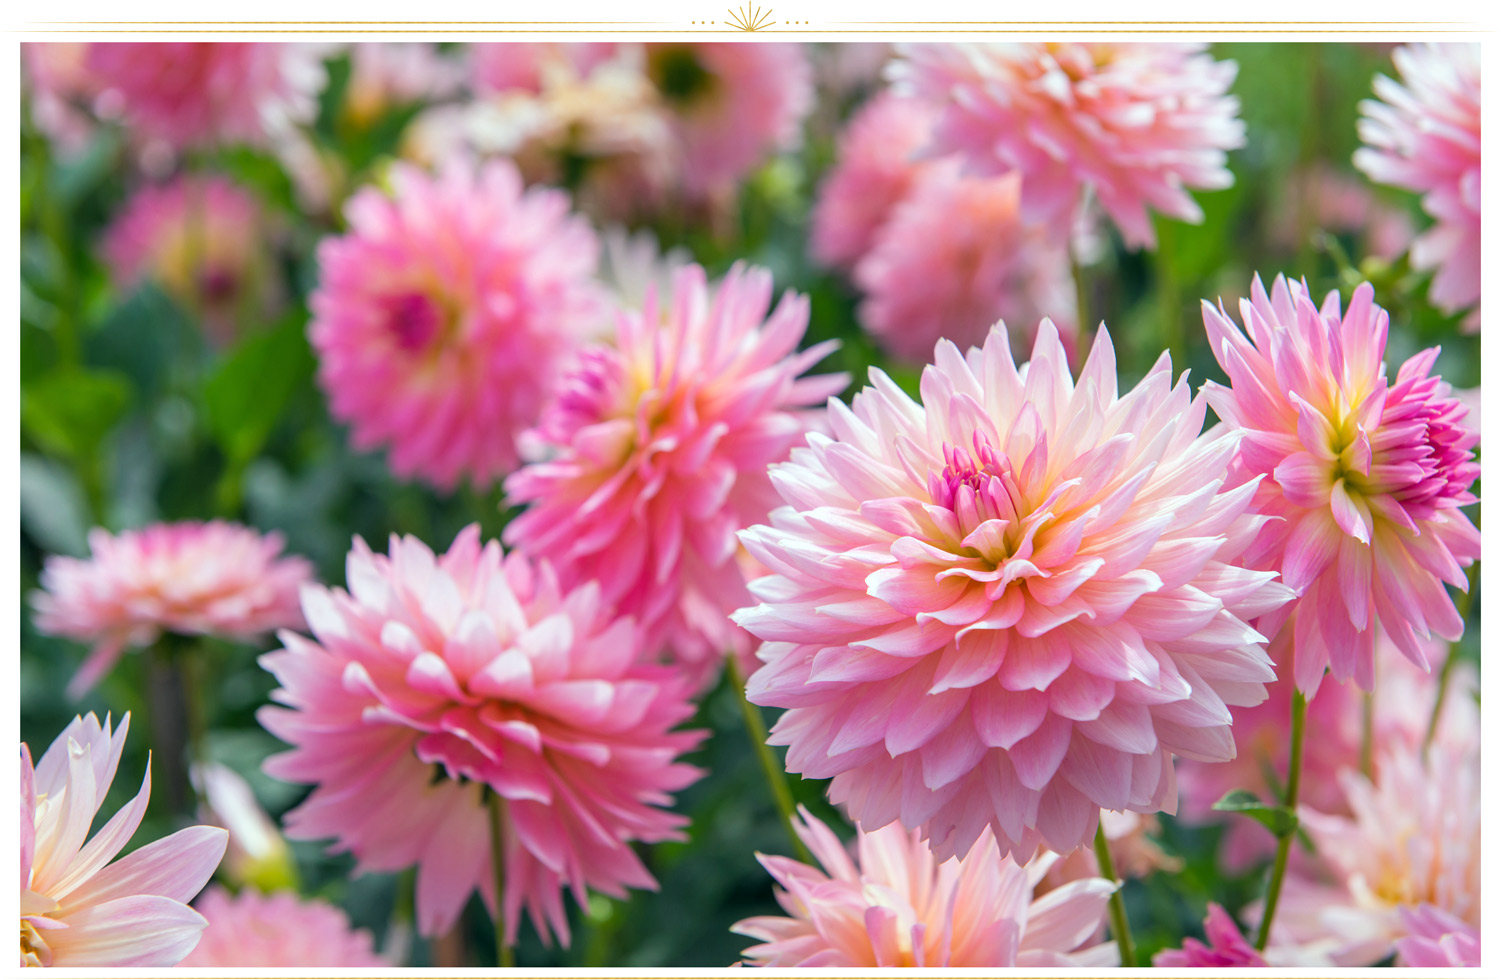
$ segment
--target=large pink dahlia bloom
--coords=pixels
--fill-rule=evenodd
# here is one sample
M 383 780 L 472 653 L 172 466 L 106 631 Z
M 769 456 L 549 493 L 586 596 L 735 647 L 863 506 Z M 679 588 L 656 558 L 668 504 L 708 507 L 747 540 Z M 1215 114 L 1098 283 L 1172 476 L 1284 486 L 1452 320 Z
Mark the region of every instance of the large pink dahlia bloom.
M 204 969 L 268 967 L 325 968 L 362 968 L 390 966 L 375 951 L 370 933 L 352 928 L 343 910 L 320 899 L 303 899 L 290 891 L 264 895 L 250 888 L 234 896 L 218 886 L 206 890 L 194 907 L 208 922 L 197 947 L 180 964 L 183 968 Z
M 93 644 L 93 649 L 68 686 L 72 698 L 86 693 L 116 662 L 127 647 L 150 645 L 164 632 L 248 640 L 283 627 L 301 626 L 298 591 L 313 575 L 312 565 L 301 557 L 281 557 L 283 542 L 279 533 L 264 534 L 236 524 L 218 521 L 159 524 L 114 535 L 98 527 L 89 533 L 90 558 L 56 556 L 48 557 L 32 600 L 37 628 L 43 632 Z
M 1402 908 L 1401 913 L 1402 922 L 1408 933 L 1402 938 L 1395 941 L 1399 965 L 1417 968 L 1448 967 L 1480 967 L 1480 936 L 1477 927 L 1455 917 L 1432 905 L 1423 905 L 1415 908 Z
M 1437 270 L 1429 291 L 1432 301 L 1446 310 L 1459 310 L 1478 303 L 1480 296 L 1480 69 L 1478 44 L 1423 44 L 1400 48 L 1392 55 L 1403 82 L 1378 75 L 1374 89 L 1381 101 L 1361 102 L 1360 135 L 1366 145 L 1355 153 L 1354 163 L 1373 180 L 1421 193 L 1423 209 L 1438 223 L 1414 242 L 1411 255 L 1414 267 Z
M 1249 299 L 1240 302 L 1244 333 L 1221 307 L 1202 304 L 1209 341 L 1232 386 L 1205 385 L 1206 396 L 1221 419 L 1245 434 L 1233 468 L 1238 480 L 1259 479 L 1255 509 L 1273 518 L 1243 557 L 1250 566 L 1277 570 L 1300 598 L 1259 625 L 1270 636 L 1294 608 L 1295 626 L 1281 641 L 1293 644 L 1295 683 L 1309 696 L 1317 690 L 1326 666 L 1341 683 L 1352 676 L 1365 691 L 1373 688 L 1375 627 L 1378 622 L 1402 652 L 1424 670 L 1428 665 L 1421 641 L 1434 633 L 1455 641 L 1465 627 L 1442 583 L 1468 588 L 1462 568 L 1479 557 L 1479 533 L 1459 508 L 1476 501 L 1468 489 L 1480 471 L 1471 451 L 1479 437 L 1463 423 L 1467 411 L 1441 377 L 1431 374 L 1437 347 L 1412 356 L 1389 381 L 1383 361 L 1390 320 L 1366 282 L 1355 290 L 1345 313 L 1335 291 L 1318 308 L 1302 285 L 1278 277 L 1269 296 L 1257 276 Z
M 186 905 L 211 877 L 224 852 L 227 833 L 215 827 L 191 827 L 144 846 L 111 863 L 135 833 L 146 811 L 150 793 L 149 767 L 139 793 L 89 839 L 89 830 L 113 782 L 129 727 L 128 714 L 117 731 L 92 714 L 74 719 L 34 766 L 28 745 L 20 744 L 20 965 L 64 967 L 159 967 L 176 965 L 197 943 L 205 925 L 204 918 Z
M 434 177 L 404 164 L 392 169 L 390 196 L 373 187 L 359 192 L 346 207 L 350 233 L 323 241 L 318 252 L 322 281 L 309 302 L 314 318 L 308 334 L 320 361 L 319 377 L 335 417 L 350 424 L 353 444 L 362 450 L 388 444 L 392 471 L 449 490 L 464 476 L 482 486 L 516 467 L 515 436 L 535 422 L 549 391 L 582 337 L 599 321 L 598 298 L 591 280 L 599 247 L 587 223 L 570 213 L 567 196 L 551 189 L 524 190 L 513 165 L 496 160 L 478 168 L 454 162 Z
M 1030 223 L 1065 224 L 1089 188 L 1133 247 L 1155 243 L 1148 207 L 1180 220 L 1199 222 L 1203 214 L 1186 189 L 1220 189 L 1233 184 L 1225 153 L 1244 144 L 1244 124 L 1237 118 L 1238 100 L 1226 94 L 1238 70 L 1233 62 L 1214 60 L 1199 44 L 1143 43 L 1016 43 L 981 45 L 911 45 L 889 71 L 899 90 L 910 91 L 944 105 L 933 140 L 936 153 L 959 152 L 973 171 L 983 174 L 1020 173 L 1024 179 L 1023 212 Z
M 750 552 L 774 572 L 749 586 L 762 604 L 738 612 L 735 620 L 764 641 L 748 693 L 756 703 L 786 708 L 771 738 L 788 747 L 787 767 L 813 778 L 833 777 L 831 798 L 869 829 L 895 821 L 922 831 L 939 857 L 965 854 L 989 826 L 1004 853 L 1028 856 L 1040 842 L 1065 853 L 1092 837 L 1102 808 L 1149 812 L 1176 807 L 1171 754 L 1212 761 L 1233 758 L 1229 706 L 1258 704 L 1275 673 L 1250 620 L 1282 604 L 1291 594 L 1271 574 L 1234 565 L 1264 520 L 1247 510 L 1255 486 L 1225 487 L 1237 437 L 1221 429 L 1202 435 L 1206 402 L 1192 397 L 1185 379 L 1173 384 L 1166 354 L 1132 392 L 1118 394 L 1113 346 L 1102 328 L 1075 386 L 1056 328 L 1043 322 L 1028 365 L 1016 369 L 1003 323 L 966 356 L 945 340 L 922 377 L 920 405 L 877 370 L 850 407 L 830 402 L 831 439 L 815 434 L 771 475 L 787 504 L 741 536 Z
M 670 298 L 662 305 L 650 294 L 643 310 L 621 310 L 616 343 L 590 349 L 547 409 L 536 435 L 552 456 L 523 468 L 505 482 L 509 500 L 531 506 L 505 529 L 507 542 L 551 561 L 566 584 L 598 581 L 605 601 L 638 620 L 646 631 L 646 654 L 667 653 L 704 674 L 728 651 L 749 650 L 750 639 L 732 625 L 728 614 L 749 601 L 735 532 L 765 518 L 777 501 L 766 470 L 802 443 L 814 417 L 810 410 L 847 384 L 845 375 L 799 376 L 833 349 L 832 341 L 796 351 L 808 324 L 807 299 L 787 293 L 770 314 L 773 283 L 768 271 L 737 266 L 711 290 L 701 267 L 675 270 Z
M 293 839 L 336 838 L 332 850 L 355 855 L 359 871 L 416 868 L 418 929 L 431 936 L 448 930 L 475 888 L 493 909 L 495 898 L 487 797 L 494 793 L 503 809 L 505 920 L 513 943 L 523 904 L 542 937 L 570 938 L 561 896 L 564 885 L 585 905 L 587 887 L 622 897 L 626 888 L 656 884 L 628 842 L 678 839 L 685 819 L 659 808 L 700 773 L 675 759 L 698 744 L 700 733 L 668 731 L 694 712 L 681 676 L 639 661 L 640 635 L 632 621 L 614 618 L 595 584 L 564 592 L 549 566 L 480 540 L 477 526 L 469 526 L 440 558 L 415 538 L 392 538 L 389 556 L 376 555 L 358 538 L 348 560 L 349 592 L 309 586 L 302 599 L 314 640 L 283 631 L 284 648 L 261 658 L 282 685 L 258 717 L 268 730 L 295 747 L 265 763 L 268 775 L 317 786 L 284 820 Z
M 1058 855 L 1047 853 L 1024 865 L 1003 854 L 987 832 L 966 857 L 938 861 L 918 835 L 893 825 L 858 835 L 854 856 L 825 825 L 804 810 L 795 830 L 822 865 L 822 870 L 785 857 L 757 855 L 781 887 L 776 896 L 788 916 L 758 916 L 734 924 L 733 930 L 762 942 L 743 951 L 753 965 L 775 967 L 1073 967 L 1118 965 L 1114 945 L 1087 945 L 1102 927 L 1107 902 L 1116 885 L 1102 878 L 1080 879 L 1034 897 L 1033 892 Z

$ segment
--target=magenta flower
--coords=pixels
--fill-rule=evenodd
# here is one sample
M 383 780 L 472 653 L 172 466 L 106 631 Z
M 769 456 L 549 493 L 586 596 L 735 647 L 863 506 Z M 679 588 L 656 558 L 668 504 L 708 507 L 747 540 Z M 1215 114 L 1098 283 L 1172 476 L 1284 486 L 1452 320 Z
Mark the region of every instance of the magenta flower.
M 1478 44 L 1424 44 L 1401 47 L 1392 55 L 1402 82 L 1378 75 L 1374 89 L 1381 101 L 1362 101 L 1359 133 L 1366 146 L 1355 152 L 1354 164 L 1376 182 L 1397 186 L 1422 194 L 1422 207 L 1437 223 L 1413 243 L 1411 257 L 1414 268 L 1437 270 L 1428 293 L 1435 305 L 1452 312 L 1476 305 L 1480 298 L 1480 72 Z M 1477 306 L 1469 322 L 1478 327 Z
M 1465 626 L 1442 583 L 1468 588 L 1462 569 L 1480 556 L 1478 532 L 1459 508 L 1476 500 L 1468 489 L 1480 471 L 1471 452 L 1479 437 L 1463 423 L 1467 411 L 1440 377 L 1431 374 L 1437 347 L 1412 356 L 1388 382 L 1384 363 L 1389 315 L 1375 304 L 1369 283 L 1355 290 L 1345 314 L 1334 291 L 1319 310 L 1302 286 L 1278 276 L 1268 297 L 1257 276 L 1250 299 L 1240 301 L 1248 338 L 1223 310 L 1203 303 L 1204 322 L 1215 354 L 1232 383 L 1228 388 L 1209 382 L 1204 391 L 1220 419 L 1245 433 L 1234 467 L 1238 480 L 1260 479 L 1254 506 L 1271 518 L 1244 557 L 1252 567 L 1278 570 L 1301 599 L 1258 624 L 1270 636 L 1295 607 L 1295 626 L 1277 642 L 1293 644 L 1296 685 L 1309 696 L 1317 690 L 1326 666 L 1341 683 L 1352 676 L 1365 691 L 1373 688 L 1373 647 L 1377 621 L 1412 663 L 1428 668 L 1421 641 L 1433 634 L 1455 641 Z
M 1028 857 L 1040 842 L 1064 854 L 1093 836 L 1101 808 L 1151 812 L 1176 806 L 1172 754 L 1209 761 L 1233 758 L 1229 705 L 1256 705 L 1275 674 L 1251 621 L 1291 596 L 1270 574 L 1234 564 L 1263 521 L 1247 509 L 1254 486 L 1225 487 L 1238 437 L 1222 430 L 1200 435 L 1207 403 L 1173 380 L 1165 354 L 1132 392 L 1117 393 L 1113 346 L 1102 329 L 1075 385 L 1056 328 L 1043 321 L 1028 365 L 1016 369 L 1003 324 L 966 357 L 945 340 L 922 377 L 920 405 L 877 370 L 850 407 L 830 403 L 832 439 L 814 436 L 771 476 L 787 505 L 741 536 L 750 552 L 775 573 L 750 584 L 762 604 L 736 613 L 736 621 L 764 641 L 748 693 L 756 703 L 787 708 L 772 733 L 791 771 L 833 780 L 830 795 L 868 829 L 896 821 L 921 830 L 938 856 L 964 855 L 989 826 L 1003 852 Z
M 342 909 L 319 899 L 304 899 L 289 891 L 264 895 L 250 888 L 233 896 L 217 885 L 204 892 L 194 907 L 208 922 L 198 946 L 180 963 L 181 967 L 204 970 L 262 967 L 333 968 L 353 969 L 391 966 L 374 951 L 372 937 L 367 931 L 353 929 Z
M 522 190 L 520 177 L 509 162 L 495 161 L 478 168 L 456 162 L 434 177 L 402 164 L 392 170 L 390 196 L 372 187 L 357 193 L 346 207 L 350 233 L 323 241 L 318 252 L 322 283 L 309 301 L 314 318 L 308 334 L 320 362 L 319 377 L 335 417 L 351 425 L 351 441 L 359 450 L 389 445 L 391 469 L 401 477 L 417 477 L 445 491 L 464 477 L 483 486 L 516 467 L 515 436 L 534 423 L 545 399 L 578 344 L 600 319 L 597 290 L 590 280 L 599 252 L 595 236 L 583 220 L 569 213 L 567 196 L 551 189 Z
M 68 686 L 68 695 L 79 698 L 110 670 L 127 647 L 150 645 L 164 632 L 188 635 L 208 635 L 246 641 L 283 627 L 302 625 L 297 592 L 313 575 L 311 564 L 301 557 L 280 557 L 284 542 L 278 533 L 265 534 L 235 524 L 216 521 L 161 524 L 113 535 L 98 527 L 88 534 L 92 554 L 87 560 L 55 555 L 46 560 L 38 590 L 31 595 L 36 627 L 43 632 L 93 644 L 93 649 Z
M 506 542 L 552 562 L 565 584 L 598 581 L 604 600 L 643 625 L 645 654 L 668 653 L 703 679 L 727 651 L 749 649 L 750 639 L 732 625 L 728 614 L 748 601 L 735 532 L 765 518 L 777 500 L 765 470 L 802 443 L 813 417 L 808 410 L 847 385 L 843 375 L 799 376 L 833 349 L 831 341 L 797 352 L 809 319 L 807 299 L 787 293 L 769 316 L 773 281 L 765 270 L 736 267 L 711 292 L 701 267 L 674 271 L 671 299 L 663 306 L 651 294 L 643 311 L 622 310 L 615 346 L 595 346 L 562 386 L 535 433 L 550 457 L 519 470 L 505 483 L 509 500 L 531 506 L 506 528 Z
M 1210 903 L 1204 925 L 1207 944 L 1190 937 L 1184 940 L 1181 950 L 1162 950 L 1153 959 L 1153 966 L 1160 968 L 1219 968 L 1250 967 L 1263 968 L 1268 965 L 1266 959 L 1246 940 L 1232 917 L 1218 904 Z
M 285 816 L 285 831 L 295 839 L 335 838 L 331 850 L 355 855 L 358 871 L 416 869 L 417 928 L 431 936 L 449 929 L 476 888 L 492 910 L 495 902 L 487 795 L 502 800 L 507 940 L 514 943 L 523 904 L 543 939 L 570 940 L 562 888 L 584 906 L 588 887 L 622 898 L 627 887 L 652 888 L 656 884 L 628 842 L 680 839 L 685 819 L 659 808 L 700 773 L 675 759 L 698 744 L 702 733 L 669 731 L 694 712 L 682 677 L 639 661 L 640 635 L 631 620 L 614 618 L 593 584 L 565 591 L 548 565 L 482 542 L 471 524 L 440 558 L 415 538 L 392 538 L 389 557 L 375 554 L 358 538 L 348 560 L 349 592 L 310 586 L 302 595 L 313 640 L 283 631 L 284 648 L 261 658 L 282 686 L 258 716 L 265 728 L 294 748 L 265 762 L 266 773 L 286 781 L 316 784 L 309 798 Z
M 1237 99 L 1226 94 L 1238 70 L 1233 62 L 1214 60 L 1200 45 L 1151 43 L 1020 43 L 981 45 L 910 45 L 889 71 L 899 91 L 909 91 L 944 105 L 933 140 L 935 153 L 959 152 L 972 172 L 985 175 L 1019 172 L 1023 178 L 1023 214 L 1029 223 L 1067 225 L 1085 190 L 1091 190 L 1132 246 L 1155 246 L 1148 208 L 1182 221 L 1200 222 L 1203 214 L 1186 189 L 1219 189 L 1231 186 L 1234 177 L 1226 167 L 1226 151 L 1244 145 L 1244 130 Z
M 127 714 L 117 732 L 92 714 L 74 719 L 34 766 L 28 745 L 20 744 L 20 965 L 64 967 L 159 967 L 175 965 L 192 950 L 204 928 L 204 918 L 186 905 L 210 879 L 224 852 L 227 834 L 219 828 L 191 827 L 137 849 L 115 862 L 144 817 L 150 794 L 149 766 L 139 793 L 88 840 L 89 830 L 113 781 L 130 724 Z
M 1102 927 L 1107 901 L 1117 886 L 1099 877 L 1074 881 L 1034 898 L 1033 892 L 1058 855 L 1044 854 L 1024 865 L 1003 854 L 987 831 L 967 856 L 939 862 L 918 836 L 893 825 L 858 835 L 853 857 L 831 830 L 804 809 L 795 830 L 824 867 L 820 870 L 785 857 L 756 855 L 781 887 L 775 895 L 788 916 L 759 916 L 736 923 L 732 930 L 762 942 L 743 951 L 752 965 L 774 967 L 1070 967 L 1118 965 L 1114 945 L 1087 945 Z
M 1406 936 L 1395 941 L 1395 945 L 1400 965 L 1417 968 L 1450 967 L 1480 967 L 1480 936 L 1477 928 L 1432 905 L 1423 905 L 1415 908 L 1403 908 L 1400 913 L 1403 924 L 1408 931 Z

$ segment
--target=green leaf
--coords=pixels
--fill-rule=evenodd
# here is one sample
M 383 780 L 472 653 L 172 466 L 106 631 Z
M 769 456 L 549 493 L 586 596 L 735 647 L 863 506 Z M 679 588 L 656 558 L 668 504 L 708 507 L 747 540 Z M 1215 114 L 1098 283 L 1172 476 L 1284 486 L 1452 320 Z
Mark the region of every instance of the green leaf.
M 89 459 L 95 456 L 101 440 L 119 420 L 129 405 L 131 387 L 128 380 L 118 372 L 77 368 L 63 368 L 49 373 L 23 387 L 21 402 L 22 432 L 42 449 L 77 460 Z
M 87 553 L 88 508 L 83 491 L 71 471 L 61 463 L 33 454 L 23 453 L 20 458 L 19 475 L 19 488 L 21 523 L 25 533 L 43 549 L 51 553 L 79 556 Z
M 273 330 L 249 337 L 230 352 L 205 385 L 204 396 L 207 420 L 216 440 L 232 464 L 242 465 L 253 458 L 261 449 L 293 394 L 312 375 L 313 359 L 304 336 L 303 315 L 290 316 Z
M 150 400 L 162 394 L 174 358 L 200 356 L 202 344 L 201 334 L 177 305 L 154 283 L 146 281 L 133 290 L 127 298 L 109 313 L 99 327 L 86 338 L 85 355 L 90 366 L 119 371 L 127 375 L 146 399 Z
M 1260 822 L 1279 838 L 1291 835 L 1298 830 L 1298 819 L 1295 811 L 1281 804 L 1271 804 L 1263 802 L 1252 792 L 1242 789 L 1235 789 L 1225 794 L 1212 808 L 1217 811 L 1242 813 Z

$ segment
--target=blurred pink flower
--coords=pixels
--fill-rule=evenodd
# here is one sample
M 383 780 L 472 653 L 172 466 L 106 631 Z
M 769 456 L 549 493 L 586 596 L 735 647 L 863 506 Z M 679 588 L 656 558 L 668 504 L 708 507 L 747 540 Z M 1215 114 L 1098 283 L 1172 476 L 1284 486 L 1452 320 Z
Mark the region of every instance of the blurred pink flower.
M 372 936 L 366 931 L 353 929 L 342 909 L 319 899 L 304 899 L 292 892 L 263 895 L 250 888 L 234 896 L 217 885 L 204 892 L 194 907 L 208 922 L 198 946 L 178 965 L 193 969 L 255 968 L 276 967 L 353 969 L 391 966 L 374 952 Z
M 565 945 L 570 933 L 561 897 L 565 885 L 585 908 L 589 887 L 622 898 L 627 887 L 654 888 L 655 882 L 628 842 L 680 839 L 684 818 L 659 808 L 700 773 L 675 759 L 698 744 L 702 733 L 668 731 L 694 713 L 681 675 L 639 662 L 640 635 L 631 620 L 614 618 L 594 583 L 565 592 L 548 565 L 482 542 L 471 524 L 440 558 L 416 538 L 392 538 L 388 558 L 356 539 L 348 561 L 349 592 L 309 586 L 303 604 L 315 641 L 283 631 L 283 648 L 261 658 L 282 686 L 257 716 L 268 731 L 295 747 L 266 761 L 265 772 L 286 781 L 316 784 L 309 797 L 284 817 L 285 831 L 294 839 L 335 838 L 331 851 L 353 853 L 358 873 L 416 868 L 417 927 L 426 936 L 446 932 L 476 888 L 492 910 L 495 902 L 488 796 L 502 800 L 506 926 L 513 944 L 523 903 L 544 942 L 554 930 Z
M 297 878 L 295 860 L 278 826 L 259 804 L 250 785 L 232 769 L 217 761 L 191 767 L 191 779 L 199 798 L 198 817 L 205 825 L 222 827 L 230 834 L 220 876 L 237 886 L 248 886 L 267 891 L 295 886 Z
M 220 344 L 231 342 L 239 326 L 262 323 L 274 296 L 269 220 L 256 198 L 224 177 L 179 177 L 167 185 L 146 187 L 134 193 L 103 235 L 100 251 L 118 288 L 129 288 L 141 280 L 151 278 L 189 312 L 199 317 Z
M 569 213 L 566 194 L 541 188 L 523 192 L 519 175 L 509 162 L 494 161 L 479 167 L 454 161 L 435 177 L 403 164 L 392 168 L 390 196 L 373 187 L 358 192 L 345 207 L 351 231 L 319 245 L 320 286 L 311 298 L 309 337 L 320 362 L 319 377 L 335 417 L 351 425 L 351 442 L 360 450 L 389 445 L 391 469 L 400 477 L 416 477 L 447 491 L 463 477 L 482 487 L 516 467 L 515 436 L 535 422 L 544 400 L 577 346 L 600 319 L 598 290 L 591 280 L 599 252 L 595 236 L 583 220 Z
M 89 44 L 68 42 L 27 42 L 21 44 L 21 62 L 30 100 L 33 123 L 63 151 L 70 153 L 81 150 L 97 126 L 88 109 L 95 95 L 93 80 L 85 66 Z
M 899 91 L 914 93 L 944 105 L 935 133 L 934 152 L 959 152 L 973 173 L 990 175 L 1019 172 L 1024 178 L 1022 207 L 1027 223 L 1066 224 L 1087 188 L 1092 190 L 1131 246 L 1155 246 L 1148 207 L 1180 220 L 1199 223 L 1203 214 L 1186 189 L 1221 189 L 1233 184 L 1225 153 L 1244 144 L 1244 124 L 1237 118 L 1238 100 L 1226 94 L 1238 70 L 1233 62 L 1213 60 L 1201 44 L 1069 43 L 949 44 L 909 45 L 888 71 Z
M 1166 853 L 1153 838 L 1159 827 L 1159 822 L 1154 815 L 1125 811 L 1103 810 L 1100 817 L 1117 875 L 1121 878 L 1140 878 L 1158 870 L 1176 873 L 1183 867 L 1181 859 Z M 1039 887 L 1039 891 L 1082 878 L 1098 877 L 1099 873 L 1097 856 L 1091 848 L 1082 847 L 1064 855 L 1048 872 Z
M 543 87 L 545 74 L 565 65 L 571 71 L 586 75 L 596 66 L 616 56 L 620 44 L 594 42 L 566 43 L 560 42 L 506 43 L 477 43 L 466 46 L 470 86 L 480 95 L 518 92 L 540 93 Z
M 751 641 L 729 621 L 729 613 L 750 600 L 737 557 L 737 531 L 765 518 L 777 499 L 765 470 L 803 442 L 815 407 L 847 385 L 845 375 L 799 376 L 834 349 L 831 341 L 797 352 L 809 319 L 807 299 L 788 293 L 769 315 L 773 286 L 769 272 L 736 266 L 711 293 L 701 267 L 677 269 L 665 306 L 649 295 L 643 311 L 622 310 L 615 345 L 592 347 L 558 391 L 534 435 L 549 458 L 529 464 L 505 482 L 509 501 L 531 505 L 506 528 L 506 542 L 552 562 L 564 584 L 598 581 L 605 601 L 638 620 L 645 631 L 644 654 L 667 653 L 706 680 L 727 651 L 747 649 Z
M 1408 212 L 1378 199 L 1369 184 L 1324 162 L 1318 162 L 1296 172 L 1284 187 L 1281 201 L 1271 217 L 1270 230 L 1272 238 L 1280 249 L 1294 253 L 1308 243 L 1303 239 L 1315 230 L 1357 236 L 1356 262 L 1366 256 L 1391 263 L 1407 251 L 1416 232 Z
M 41 588 L 31 595 L 38 630 L 95 645 L 68 687 L 69 697 L 81 697 L 114 665 L 126 647 L 151 645 L 162 632 L 248 640 L 282 627 L 301 626 L 298 591 L 313 575 L 311 564 L 301 557 L 279 557 L 284 543 L 278 533 L 265 534 L 228 522 L 158 524 L 114 535 L 98 527 L 89 533 L 90 558 L 48 557 L 40 578 Z
M 1477 927 L 1461 920 L 1433 905 L 1423 905 L 1413 908 L 1403 908 L 1399 914 L 1408 934 L 1395 942 L 1399 965 L 1421 969 L 1437 967 L 1480 967 L 1480 936 Z
M 349 44 L 350 74 L 344 96 L 344 109 L 348 116 L 360 125 L 368 126 L 386 112 L 425 101 L 446 99 L 456 94 L 463 84 L 465 68 L 457 59 L 446 58 L 432 43 L 376 43 Z
M 864 325 L 893 355 L 921 363 L 939 339 L 948 339 L 961 347 L 982 344 L 997 320 L 1017 325 L 1015 341 L 1024 348 L 1036 334 L 1030 327 L 1046 316 L 1057 324 L 1070 350 L 1076 339 L 1076 300 L 1069 264 L 1067 239 L 1039 226 L 1027 226 L 1021 219 L 1022 182 L 1019 176 L 984 178 L 963 176 L 956 161 L 950 160 L 917 176 L 909 193 L 879 230 L 870 251 L 857 264 L 853 279 L 867 295 L 858 312 Z
M 987 831 L 968 855 L 939 863 L 918 835 L 892 825 L 857 835 L 854 857 L 829 828 L 803 809 L 796 830 L 825 870 L 784 857 L 756 855 L 780 886 L 775 897 L 789 916 L 759 916 L 736 923 L 732 930 L 763 942 L 743 952 L 752 965 L 774 967 L 1073 967 L 1118 965 L 1114 945 L 1085 946 L 1102 925 L 1114 883 L 1096 877 L 1075 881 L 1034 898 L 1033 891 L 1057 856 L 1044 853 L 1026 865 L 1002 854 Z
M 771 474 L 787 505 L 741 536 L 751 553 L 775 572 L 750 584 L 762 604 L 736 613 L 736 621 L 764 641 L 748 693 L 755 703 L 785 708 L 771 741 L 788 747 L 788 770 L 833 781 L 830 796 L 869 829 L 895 821 L 921 830 L 939 857 L 965 854 L 989 826 L 1004 852 L 1026 858 L 1040 842 L 1064 853 L 1091 839 L 1102 808 L 1146 812 L 1175 809 L 1172 754 L 1211 761 L 1233 758 L 1229 706 L 1259 704 L 1274 673 L 1260 636 L 1246 623 L 1290 598 L 1272 574 L 1233 565 L 1264 521 L 1247 509 L 1254 487 L 1224 488 L 1237 437 L 1222 430 L 1200 435 L 1207 403 L 1173 380 L 1166 354 L 1132 392 L 1118 394 L 1113 346 L 1102 328 L 1075 386 L 1056 328 L 1044 321 L 1026 367 L 1017 370 L 1003 326 L 965 357 L 951 342 L 939 342 L 915 403 L 878 369 L 849 408 L 830 402 L 831 439 L 814 436 Z
M 110 864 L 134 834 L 146 811 L 150 793 L 149 766 L 140 791 L 86 843 L 89 831 L 113 781 L 130 724 L 128 713 L 116 732 L 92 714 L 75 718 L 34 766 L 28 745 L 20 744 L 20 965 L 73 968 L 174 966 L 196 945 L 205 919 L 186 905 L 211 877 L 224 851 L 227 833 L 219 828 L 191 827 L 137 849 Z
M 1479 533 L 1459 508 L 1476 500 L 1468 489 L 1480 472 L 1471 452 L 1479 437 L 1464 424 L 1465 409 L 1441 378 L 1430 373 L 1439 350 L 1433 347 L 1410 358 L 1388 383 L 1384 361 L 1389 321 L 1367 282 L 1354 291 L 1347 313 L 1341 313 L 1339 293 L 1331 292 L 1319 310 L 1303 286 L 1278 276 L 1268 297 L 1258 276 L 1240 307 L 1248 338 L 1221 307 L 1202 304 L 1210 344 L 1232 385 L 1205 384 L 1205 393 L 1219 417 L 1245 435 L 1235 462 L 1236 482 L 1259 479 L 1255 509 L 1271 518 L 1244 558 L 1251 567 L 1277 570 L 1301 599 L 1265 618 L 1257 627 L 1272 637 L 1295 607 L 1294 626 L 1285 631 L 1272 652 L 1295 650 L 1294 675 L 1298 687 L 1311 697 L 1328 666 L 1339 683 L 1353 676 L 1363 690 L 1373 689 L 1375 627 L 1378 622 L 1412 663 L 1428 668 L 1421 640 L 1434 634 L 1456 641 L 1465 627 L 1442 583 L 1468 588 L 1462 568 L 1479 557 Z
M 1155 955 L 1151 964 L 1158 968 L 1217 968 L 1248 967 L 1263 968 L 1268 965 L 1266 960 L 1245 938 L 1233 918 L 1218 904 L 1210 903 L 1204 925 L 1207 945 L 1191 937 L 1185 939 L 1181 949 L 1163 950 Z
M 1436 220 L 1436 225 L 1413 242 L 1411 257 L 1414 268 L 1437 270 L 1428 293 L 1435 305 L 1452 312 L 1477 304 L 1480 298 L 1480 69 L 1478 44 L 1425 44 L 1400 47 L 1392 55 L 1402 82 L 1377 75 L 1374 88 L 1381 101 L 1362 101 L 1359 134 L 1366 145 L 1354 154 L 1354 164 L 1373 180 L 1421 193 L 1423 209 Z M 1470 324 L 1478 326 L 1477 307 Z
M 922 100 L 883 93 L 870 100 L 855 115 L 839 137 L 836 163 L 822 184 L 812 215 L 810 252 L 822 264 L 850 269 L 874 246 L 876 235 L 899 203 L 906 198 L 915 177 L 934 166 L 932 161 L 918 158 L 930 138 L 934 107 Z

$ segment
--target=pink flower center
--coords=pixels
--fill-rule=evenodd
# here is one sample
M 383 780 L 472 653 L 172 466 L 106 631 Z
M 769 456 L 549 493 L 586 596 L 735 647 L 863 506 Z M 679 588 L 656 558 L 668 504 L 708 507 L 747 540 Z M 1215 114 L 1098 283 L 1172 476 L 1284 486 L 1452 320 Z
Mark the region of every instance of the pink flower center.
M 201 270 L 199 274 L 199 292 L 204 304 L 209 307 L 214 307 L 229 303 L 233 300 L 238 288 L 238 278 L 234 270 L 220 266 L 210 266 Z
M 402 350 L 413 353 L 423 350 L 443 331 L 445 317 L 440 307 L 429 295 L 419 292 L 409 292 L 383 298 L 383 303 L 386 326 Z
M 934 503 L 953 511 L 963 532 L 967 535 L 987 521 L 1003 521 L 1007 547 L 1013 543 L 1007 539 L 1018 530 L 1024 499 L 1011 460 L 1002 452 L 996 451 L 982 434 L 976 432 L 973 437 L 974 451 L 944 443 L 942 451 L 946 466 L 941 473 L 929 475 L 929 493 Z M 990 554 L 991 560 L 1000 557 Z

